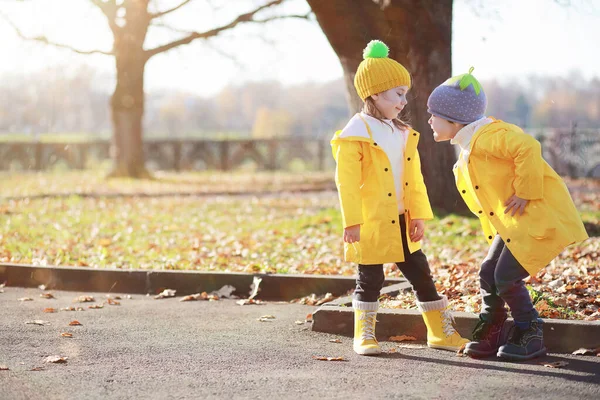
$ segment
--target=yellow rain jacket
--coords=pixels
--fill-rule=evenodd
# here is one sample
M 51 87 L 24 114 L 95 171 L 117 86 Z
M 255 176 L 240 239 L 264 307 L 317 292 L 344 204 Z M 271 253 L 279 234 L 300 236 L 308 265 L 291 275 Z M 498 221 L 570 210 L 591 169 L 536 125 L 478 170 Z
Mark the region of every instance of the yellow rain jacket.
M 477 131 L 471 140 L 470 153 L 467 166 L 473 190 L 467 190 L 467 180 L 455 165 L 454 171 L 457 187 L 468 207 L 480 220 L 487 241 L 491 243 L 497 232 L 516 259 L 533 276 L 564 250 L 568 245 L 585 240 L 588 236 L 566 186 L 562 179 L 547 163 L 542 157 L 540 143 L 517 126 L 499 120 L 495 120 Z M 514 194 L 521 198 L 530 200 L 523 215 L 511 216 L 512 210 L 506 215 L 504 203 Z M 476 198 L 470 193 L 475 193 Z
M 405 260 L 401 236 L 395 186 L 390 162 L 384 151 L 374 141 L 370 128 L 365 121 L 366 136 L 339 137 L 343 131 L 337 131 L 331 141 L 333 155 L 337 163 L 335 178 L 338 191 L 344 228 L 361 224 L 360 241 L 352 244 L 344 243 L 344 255 L 346 261 L 368 265 L 401 262 Z M 410 129 L 405 150 L 403 179 L 406 226 L 408 231 L 411 219 L 432 219 L 433 215 L 423 178 L 418 150 L 419 133 Z M 412 242 L 407 231 L 408 247 L 412 254 L 422 247 L 419 242 Z

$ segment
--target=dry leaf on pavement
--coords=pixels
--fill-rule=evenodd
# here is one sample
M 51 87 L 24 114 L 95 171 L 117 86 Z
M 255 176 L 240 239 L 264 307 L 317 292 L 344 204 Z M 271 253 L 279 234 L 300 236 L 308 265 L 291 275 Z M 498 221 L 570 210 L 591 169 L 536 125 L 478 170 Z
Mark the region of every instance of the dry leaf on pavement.
M 414 344 L 408 343 L 401 343 L 397 345 L 398 348 L 417 349 L 427 349 L 427 346 L 423 345 Z
M 122 304 L 118 301 L 114 300 L 110 298 L 108 298 L 107 301 L 108 304 L 111 305 L 119 305 Z
M 330 339 L 329 342 L 334 343 L 341 343 L 343 342 L 339 339 Z
M 33 301 L 33 298 L 27 297 L 21 297 L 23 298 L 19 298 L 18 301 Z
M 70 322 L 69 325 L 70 326 L 82 326 L 82 325 L 79 321 L 75 320 L 74 320 Z
M 264 304 L 261 300 L 249 299 L 244 299 L 237 301 L 236 304 L 241 305 L 252 305 L 250 304 L 260 305 Z
M 456 353 L 456 356 L 459 357 L 464 357 L 465 355 L 464 350 L 465 352 L 466 346 L 466 344 L 463 344 Z
M 104 307 L 103 304 L 96 304 L 88 306 L 89 309 L 102 309 Z
M 30 371 L 42 371 L 45 369 L 42 367 L 34 367 L 29 370 Z
M 40 294 L 40 297 L 48 299 L 56 299 L 56 298 L 52 293 L 48 292 L 46 293 L 44 293 Z
M 260 289 L 259 287 L 261 282 L 262 282 L 262 278 L 256 276 L 253 278 L 253 282 L 250 287 L 251 287 L 251 290 L 250 295 L 248 299 L 254 299 L 254 297 L 256 297 Z
M 62 338 L 63 337 L 72 338 L 73 336 L 73 334 L 65 332 L 66 333 L 61 333 Z
M 313 315 L 314 314 L 310 313 L 306 315 L 305 321 L 309 323 L 312 322 L 313 322 Z
M 58 311 L 54 308 L 46 308 L 42 311 L 45 313 L 55 313 Z
M 52 356 L 48 356 L 44 361 L 47 363 L 66 363 L 68 358 L 69 357 Z
M 170 289 L 164 289 L 163 292 L 159 293 L 158 295 L 154 296 L 154 299 L 161 299 L 166 298 L 175 297 L 176 290 Z
M 40 320 L 32 320 L 34 321 L 29 321 L 24 324 L 31 324 L 43 326 L 51 324 L 49 323 L 51 322 Z
M 600 348 L 592 349 L 581 348 L 571 353 L 574 355 L 593 355 L 600 354 Z
M 299 320 L 295 321 L 295 324 L 298 325 L 304 325 L 305 323 L 304 321 L 300 321 Z
M 82 295 L 84 296 L 80 296 L 74 299 L 73 302 L 81 302 L 79 303 L 88 302 L 93 302 L 95 301 L 94 297 L 90 296 Z
M 343 358 L 345 357 L 329 357 L 313 356 L 313 359 L 323 361 L 347 361 Z
M 565 361 L 556 361 L 558 362 L 546 363 L 541 363 L 542 366 L 553 368 L 559 368 L 564 367 L 569 365 L 569 363 Z
M 398 336 L 393 336 L 389 338 L 390 341 L 395 342 L 412 341 L 416 341 L 416 338 L 412 336 L 402 335 Z
M 9 369 L 8 367 L 4 365 L 0 365 L 0 370 L 9 370 Z
M 38 288 L 43 291 L 46 290 L 46 285 L 42 285 L 44 284 L 40 285 L 39 284 Z
M 264 315 L 257 319 L 258 321 L 263 322 L 272 322 L 277 317 L 270 315 Z

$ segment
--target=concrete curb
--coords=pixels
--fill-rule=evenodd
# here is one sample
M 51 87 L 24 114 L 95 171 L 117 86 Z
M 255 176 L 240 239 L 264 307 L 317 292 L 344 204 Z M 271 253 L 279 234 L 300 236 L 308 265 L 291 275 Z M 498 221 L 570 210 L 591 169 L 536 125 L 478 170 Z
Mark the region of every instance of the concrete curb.
M 544 341 L 549 352 L 562 353 L 570 353 L 580 348 L 595 348 L 600 347 L 600 322 L 594 321 L 583 321 L 544 319 Z M 416 310 L 386 309 L 380 309 L 377 315 L 376 333 L 379 340 L 387 340 L 391 336 L 404 335 L 413 336 L 422 343 L 426 342 L 426 328 L 420 312 Z M 312 331 L 329 333 L 352 337 L 354 329 L 354 315 L 351 303 L 351 297 L 345 297 L 333 302 L 322 305 L 313 315 Z M 471 334 L 478 320 L 476 314 L 460 312 L 454 312 L 456 330 L 464 337 L 471 338 Z M 513 325 L 511 319 L 506 322 L 508 328 Z
M 247 297 L 250 292 L 250 286 L 256 276 L 262 278 L 258 299 L 287 301 L 313 294 L 322 295 L 330 292 L 335 296 L 343 296 L 355 287 L 355 278 L 346 276 L 293 275 L 232 273 L 216 272 L 137 270 L 111 270 L 80 267 L 55 267 L 0 263 L 0 282 L 6 282 L 7 286 L 26 287 L 36 287 L 43 284 L 50 290 L 56 290 L 148 294 L 155 294 L 167 288 L 176 290 L 178 296 L 217 290 L 226 285 L 230 285 L 236 288 L 235 294 L 241 297 Z M 387 283 L 396 283 L 405 282 L 405 279 L 390 279 Z

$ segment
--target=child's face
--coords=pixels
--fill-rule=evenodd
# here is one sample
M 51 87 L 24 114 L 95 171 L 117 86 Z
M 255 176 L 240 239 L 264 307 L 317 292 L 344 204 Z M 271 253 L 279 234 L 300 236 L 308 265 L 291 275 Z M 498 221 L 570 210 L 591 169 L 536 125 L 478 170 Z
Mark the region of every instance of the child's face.
M 396 119 L 407 103 L 407 99 L 406 96 L 409 89 L 407 86 L 401 86 L 376 94 L 372 95 L 376 107 L 386 119 Z
M 430 125 L 433 131 L 434 140 L 437 142 L 447 141 L 453 139 L 463 126 L 463 125 L 453 123 L 449 121 L 439 117 L 432 115 L 428 122 Z

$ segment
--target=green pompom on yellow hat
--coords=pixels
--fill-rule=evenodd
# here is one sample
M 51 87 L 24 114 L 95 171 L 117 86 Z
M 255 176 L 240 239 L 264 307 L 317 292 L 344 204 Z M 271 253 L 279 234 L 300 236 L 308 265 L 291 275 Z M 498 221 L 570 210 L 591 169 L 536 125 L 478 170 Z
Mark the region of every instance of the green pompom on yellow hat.
M 398 86 L 411 86 L 411 79 L 410 74 L 404 66 L 392 59 L 388 58 L 389 50 L 388 46 L 380 40 L 371 40 L 363 51 L 363 59 L 358 68 L 354 80 L 355 87 L 359 96 L 363 101 L 374 94 L 380 93 Z

